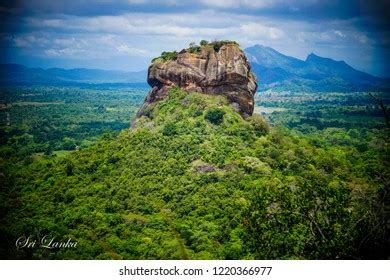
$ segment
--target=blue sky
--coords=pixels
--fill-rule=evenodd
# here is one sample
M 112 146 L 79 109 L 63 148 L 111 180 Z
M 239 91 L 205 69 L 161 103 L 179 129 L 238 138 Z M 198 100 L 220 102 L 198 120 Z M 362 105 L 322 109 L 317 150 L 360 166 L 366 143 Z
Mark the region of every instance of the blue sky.
M 238 41 L 243 48 L 258 44 L 272 47 L 285 54 L 304 59 L 311 51 L 321 56 L 345 61 L 356 68 L 378 76 L 390 77 L 390 52 L 389 1 L 307 0 L 203 0 L 196 1 L 174 0 L 161 1 L 157 0 L 80 0 L 76 1 L 50 0 L 3 0 L 0 5 L 0 33 L 1 61 L 24 64 L 30 66 L 47 68 L 52 67 L 75 68 L 79 67 L 127 70 L 139 70 L 146 69 L 152 57 L 159 55 L 164 50 L 182 49 L 192 42 L 201 40 L 226 39 Z

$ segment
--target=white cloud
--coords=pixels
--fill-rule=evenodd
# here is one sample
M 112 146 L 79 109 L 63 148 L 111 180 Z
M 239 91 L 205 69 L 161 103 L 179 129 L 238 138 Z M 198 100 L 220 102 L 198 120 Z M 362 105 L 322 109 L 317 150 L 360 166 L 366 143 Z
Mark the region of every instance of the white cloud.
M 234 0 L 212 0 L 214 1 L 206 0 L 201 0 L 200 2 L 208 6 L 218 7 L 233 8 L 231 7 L 235 8 L 240 6 L 240 1 Z
M 258 9 L 275 7 L 279 6 L 280 7 L 287 7 L 291 10 L 295 11 L 299 11 L 301 7 L 305 6 L 309 6 L 318 2 L 317 0 L 201 0 L 200 2 L 206 6 L 224 8 L 254 8 Z
M 257 44 L 261 44 L 275 48 L 283 53 L 304 59 L 308 53 L 315 52 L 330 57 L 339 49 L 346 48 L 357 43 L 369 46 L 372 42 L 367 35 L 358 31 L 354 22 L 350 21 L 343 21 L 309 22 L 302 20 L 293 20 L 228 12 L 220 10 L 200 10 L 189 13 L 130 13 L 118 15 L 102 16 L 75 16 L 53 15 L 40 18 L 32 17 L 25 19 L 25 26 L 33 30 L 30 34 L 25 34 L 14 40 L 14 45 L 19 48 L 34 51 L 42 56 L 78 58 L 101 58 L 138 57 L 144 59 L 155 56 L 165 50 L 181 49 L 187 46 L 189 42 L 197 42 L 201 39 L 211 40 L 216 39 L 230 39 L 239 42 L 243 48 Z M 256 1 L 250 2 L 238 1 L 239 5 L 267 5 L 268 1 Z M 222 1 L 213 1 L 213 5 L 236 5 L 237 1 Z M 35 40 L 28 37 L 30 35 L 34 36 Z
M 257 8 L 264 8 L 274 6 L 279 4 L 284 1 L 266 0 L 241 0 L 240 3 L 242 7 Z
M 128 54 L 132 56 L 141 56 L 150 57 L 151 55 L 151 53 L 149 51 L 141 49 L 130 47 L 127 44 L 123 43 L 119 45 L 116 48 L 119 53 L 123 53 Z
M 13 42 L 16 47 L 23 48 L 29 48 L 46 45 L 46 44 L 50 42 L 45 38 L 39 35 L 40 34 L 34 35 L 30 34 L 27 34 L 23 35 L 19 35 L 13 38 Z
M 343 38 L 347 37 L 346 36 L 344 33 L 338 30 L 335 30 L 334 33 L 340 37 Z
M 86 57 L 86 54 L 89 58 L 89 53 L 85 50 L 78 49 L 74 48 L 66 48 L 62 49 L 49 49 L 44 51 L 47 56 L 51 57 L 70 58 L 77 58 Z
M 28 24 L 37 28 L 55 27 L 62 30 L 91 32 L 111 34 L 130 35 L 170 35 L 183 37 L 196 35 L 203 36 L 221 36 L 229 33 L 230 29 L 223 25 L 218 27 L 189 26 L 187 20 L 192 21 L 196 26 L 200 19 L 192 14 L 187 15 L 177 15 L 137 14 L 126 14 L 128 15 L 112 16 L 82 17 L 67 17 L 60 19 L 41 20 L 33 18 L 28 19 Z M 206 23 L 209 20 L 205 19 Z
M 129 47 L 128 44 L 124 43 L 122 36 L 120 36 L 109 34 L 104 35 L 94 34 L 72 34 L 72 36 L 68 36 L 64 35 L 57 37 L 51 33 L 28 33 L 12 38 L 13 45 L 17 48 L 23 49 L 31 54 L 34 53 L 35 55 L 59 58 L 87 59 L 100 58 L 107 58 L 117 56 L 150 57 L 154 54 L 149 51 L 141 48 Z
M 240 28 L 245 36 L 247 36 L 253 38 L 259 38 L 275 40 L 275 39 L 279 39 L 284 36 L 284 32 L 280 29 L 279 28 L 266 26 L 258 23 L 249 23 L 245 24 L 242 24 Z
M 126 1 L 130 4 L 143 4 L 147 2 L 146 0 L 128 0 Z

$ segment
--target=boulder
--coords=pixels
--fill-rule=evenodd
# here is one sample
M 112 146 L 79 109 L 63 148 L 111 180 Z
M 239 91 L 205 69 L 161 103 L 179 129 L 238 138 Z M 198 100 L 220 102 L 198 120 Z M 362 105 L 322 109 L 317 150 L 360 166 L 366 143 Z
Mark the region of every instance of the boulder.
M 254 95 L 257 89 L 256 76 L 251 72 L 251 68 L 244 53 L 237 44 L 227 44 L 220 47 L 217 52 L 212 45 L 202 46 L 196 53 L 192 53 L 188 50 L 183 50 L 177 54 L 176 59 L 165 61 L 158 59 L 149 66 L 147 81 L 152 88 L 145 99 L 144 103 L 137 114 L 137 118 L 143 115 L 145 108 L 153 103 L 166 98 L 168 90 L 173 87 L 178 87 L 187 92 L 198 92 L 210 95 L 221 95 L 226 96 L 229 101 L 238 112 L 245 118 L 252 115 L 254 107 Z

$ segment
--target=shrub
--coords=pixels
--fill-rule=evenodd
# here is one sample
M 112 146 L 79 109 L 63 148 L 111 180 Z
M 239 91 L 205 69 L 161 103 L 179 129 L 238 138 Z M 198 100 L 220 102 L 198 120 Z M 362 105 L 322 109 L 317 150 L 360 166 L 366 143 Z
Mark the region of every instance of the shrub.
M 165 125 L 162 130 L 162 134 L 165 136 L 173 136 L 177 134 L 177 125 L 174 123 L 169 123 Z
M 171 51 L 173 52 L 162 52 L 161 56 L 165 61 L 172 60 L 176 60 L 177 58 L 177 52 L 175 51 Z
M 261 136 L 266 134 L 269 132 L 270 128 L 269 124 L 268 123 L 261 115 L 255 114 L 248 119 L 248 120 L 251 124 L 257 136 Z
M 217 108 L 213 109 L 211 109 L 206 113 L 205 118 L 207 120 L 211 123 L 217 125 L 221 124 L 223 121 L 224 116 L 225 112 L 221 109 Z
M 238 45 L 238 43 L 234 41 L 224 40 L 218 41 L 214 41 L 210 43 L 206 40 L 201 40 L 200 42 L 200 46 L 197 45 L 193 42 L 190 43 L 189 48 L 185 49 L 190 53 L 198 53 L 201 51 L 201 47 L 207 46 L 209 45 L 213 47 L 216 52 L 218 52 L 220 48 L 224 45 L 232 44 L 237 45 Z M 155 58 L 150 62 L 154 63 L 162 63 L 164 62 L 176 60 L 178 55 L 177 51 L 165 52 L 166 51 L 162 52 L 160 56 Z
M 202 47 L 198 46 L 194 45 L 196 46 L 190 47 L 188 48 L 188 52 L 193 53 L 199 53 L 201 49 L 201 48 Z
M 66 175 L 68 176 L 72 176 L 72 174 L 73 176 L 74 166 L 71 162 L 67 162 L 66 167 Z
M 230 44 L 238 45 L 238 43 L 234 41 L 224 40 L 220 40 L 222 41 L 214 41 L 211 43 L 215 51 L 218 52 L 223 45 L 227 45 Z
M 157 62 L 164 62 L 168 61 L 175 60 L 177 59 L 177 55 L 178 55 L 177 51 L 165 52 L 165 51 L 161 53 L 161 56 L 156 58 L 152 59 L 152 63 Z

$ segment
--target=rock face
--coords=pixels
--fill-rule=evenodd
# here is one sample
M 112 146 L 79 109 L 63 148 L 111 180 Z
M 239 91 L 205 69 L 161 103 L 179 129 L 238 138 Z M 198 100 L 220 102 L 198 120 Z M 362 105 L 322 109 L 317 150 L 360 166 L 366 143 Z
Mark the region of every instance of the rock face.
M 143 105 L 137 113 L 137 117 L 142 116 L 145 109 L 150 104 L 164 99 L 167 95 L 168 90 L 172 87 L 177 86 L 188 92 L 198 92 L 210 95 L 225 95 L 230 102 L 240 113 L 244 118 L 252 115 L 254 106 L 254 95 L 257 89 L 256 78 L 252 72 L 249 64 L 244 53 L 237 44 L 228 44 L 222 46 L 217 53 L 212 46 L 203 46 L 198 53 L 191 53 L 186 50 L 182 50 L 177 56 L 177 59 L 164 62 L 156 62 L 151 64 L 148 70 L 148 83 L 152 88 L 148 94 Z

